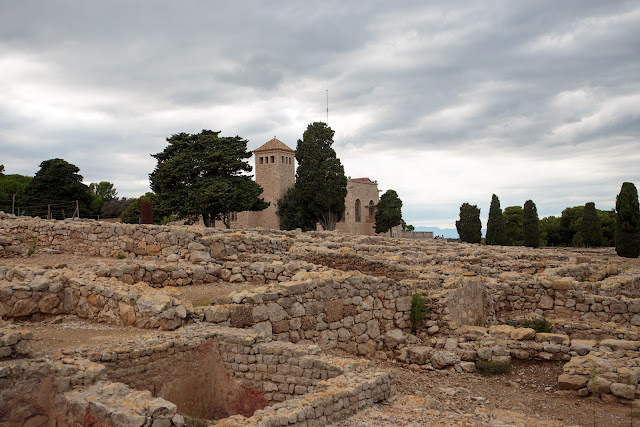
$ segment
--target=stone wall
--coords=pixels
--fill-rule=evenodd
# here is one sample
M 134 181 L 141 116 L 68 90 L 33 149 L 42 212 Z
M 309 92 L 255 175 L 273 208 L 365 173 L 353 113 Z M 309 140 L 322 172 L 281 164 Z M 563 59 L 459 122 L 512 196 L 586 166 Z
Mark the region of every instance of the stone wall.
M 496 311 L 499 317 L 503 319 L 511 317 L 536 315 L 541 316 L 556 316 L 562 319 L 581 321 L 613 322 L 620 325 L 635 326 L 640 326 L 640 299 L 623 297 L 619 295 L 614 297 L 588 294 L 594 285 L 590 284 L 586 286 L 581 282 L 565 278 L 539 277 L 524 278 L 513 275 L 505 274 L 495 286 L 498 296 L 496 303 Z
M 287 236 L 292 233 L 208 229 L 195 227 L 176 227 L 98 222 L 91 220 L 72 220 L 58 221 L 8 215 L 0 212 L 0 227 L 4 239 L 12 241 L 10 247 L 37 239 L 36 250 L 44 248 L 61 252 L 108 257 L 124 256 L 129 258 L 158 259 L 171 262 L 185 260 L 194 263 L 205 263 L 213 260 L 223 260 L 227 257 L 245 252 L 266 253 L 286 253 L 294 240 Z
M 116 325 L 133 325 L 142 328 L 174 329 L 184 324 L 192 309 L 191 304 L 181 300 L 168 293 L 154 290 L 144 283 L 129 286 L 113 279 L 98 278 L 90 276 L 67 276 L 64 271 L 52 270 L 36 270 L 0 267 L 0 317 L 17 318 L 39 314 L 47 315 L 70 314 L 83 318 Z
M 291 280 L 294 275 L 301 271 L 318 271 L 318 266 L 305 262 L 299 261 L 284 263 L 280 261 L 264 262 L 260 261 L 246 262 L 229 261 L 217 262 L 212 261 L 204 265 L 194 264 L 186 262 L 178 263 L 160 263 L 149 261 L 139 261 L 133 260 L 114 265 L 103 264 L 92 267 L 98 277 L 112 277 L 128 284 L 142 281 L 156 287 L 198 285 L 221 281 L 234 283 L 247 281 L 256 284 L 274 283 Z
M 182 329 L 176 336 L 140 340 L 133 344 L 82 351 L 82 355 L 105 366 L 105 374 L 111 381 L 121 381 L 134 388 L 150 390 L 156 396 L 160 396 L 177 404 L 179 412 L 187 414 L 199 413 L 204 418 L 222 418 L 238 414 L 242 417 L 231 417 L 228 421 L 256 425 L 257 420 L 278 420 L 265 425 L 288 425 L 316 420 L 324 425 L 328 419 L 334 420 L 372 403 L 393 395 L 395 378 L 392 373 L 371 371 L 367 361 L 320 356 L 318 346 L 268 341 L 251 330 L 242 330 L 220 327 L 196 325 Z M 289 414 L 282 422 L 282 412 Z M 287 400 L 287 405 L 276 403 Z
M 33 334 L 31 332 L 18 330 L 14 331 L 6 330 L 4 328 L 0 330 L 0 359 L 30 357 L 32 350 L 31 342 L 33 338 Z
M 367 276 L 357 272 L 326 271 L 315 273 L 298 273 L 291 282 L 284 282 L 264 288 L 230 294 L 231 304 L 215 305 L 204 309 L 204 321 L 235 327 L 251 327 L 278 340 L 297 342 L 301 340 L 310 340 L 325 348 L 338 347 L 358 355 L 371 355 L 384 350 L 383 334 L 388 330 L 397 329 L 407 330 L 410 326 L 411 290 L 408 286 L 390 279 Z

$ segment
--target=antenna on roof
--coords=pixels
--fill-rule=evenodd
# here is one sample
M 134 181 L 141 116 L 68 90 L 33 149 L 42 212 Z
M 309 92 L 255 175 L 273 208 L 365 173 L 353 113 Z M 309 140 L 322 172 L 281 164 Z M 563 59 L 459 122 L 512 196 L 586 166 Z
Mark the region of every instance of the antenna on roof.
M 327 125 L 328 127 L 328 118 L 329 112 L 328 95 L 328 90 L 326 90 L 326 101 L 327 107 L 326 111 L 327 119 L 326 118 Z

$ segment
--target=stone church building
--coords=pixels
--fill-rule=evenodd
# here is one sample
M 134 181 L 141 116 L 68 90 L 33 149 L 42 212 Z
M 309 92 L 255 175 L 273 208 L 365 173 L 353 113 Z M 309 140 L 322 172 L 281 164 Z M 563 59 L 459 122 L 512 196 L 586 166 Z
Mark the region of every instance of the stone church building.
M 295 182 L 295 151 L 274 137 L 265 144 L 253 151 L 255 162 L 255 180 L 263 189 L 262 198 L 271 204 L 265 210 L 257 212 L 240 212 L 232 214 L 231 223 L 231 228 L 253 228 L 260 227 L 272 229 L 280 229 L 279 220 L 277 213 L 277 202 Z M 379 193 L 377 181 L 372 181 L 368 178 L 349 178 L 347 184 L 346 209 L 345 214 L 336 226 L 336 231 L 355 234 L 368 235 L 375 235 L 374 217 L 379 198 Z M 216 227 L 224 227 L 221 221 L 216 221 Z

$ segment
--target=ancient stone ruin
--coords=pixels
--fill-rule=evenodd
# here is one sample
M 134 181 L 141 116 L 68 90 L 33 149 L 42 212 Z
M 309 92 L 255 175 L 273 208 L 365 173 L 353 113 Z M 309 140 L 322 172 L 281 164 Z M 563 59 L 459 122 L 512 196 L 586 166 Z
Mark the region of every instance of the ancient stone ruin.
M 418 370 L 444 370 L 461 374 L 474 372 L 482 362 L 505 364 L 513 360 L 564 362 L 557 389 L 578 399 L 595 393 L 600 399 L 630 404 L 640 396 L 640 268 L 608 253 L 471 245 L 432 240 L 399 239 L 320 232 L 298 233 L 267 230 L 221 230 L 83 221 L 52 221 L 0 214 L 0 425 L 89 425 L 182 426 L 191 419 L 206 420 L 213 425 L 307 426 L 328 425 L 396 394 L 396 372 L 375 367 L 371 360 L 385 360 L 410 365 Z M 71 319 L 113 330 L 107 342 L 86 342 L 42 348 L 39 325 L 63 323 Z M 428 310 L 424 323 L 411 324 L 412 294 L 424 296 Z M 184 293 L 205 287 L 225 289 L 195 304 Z M 550 332 L 537 332 L 532 327 L 536 321 L 550 323 Z M 29 253 L 49 261 L 45 264 L 30 261 Z M 87 263 L 67 262 L 72 257 L 87 259 Z

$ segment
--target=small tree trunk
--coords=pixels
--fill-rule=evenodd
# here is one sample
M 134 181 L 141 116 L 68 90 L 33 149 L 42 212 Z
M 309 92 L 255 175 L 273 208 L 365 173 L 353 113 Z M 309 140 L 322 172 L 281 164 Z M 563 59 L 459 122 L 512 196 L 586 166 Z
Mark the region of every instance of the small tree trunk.
M 203 213 L 202 216 L 205 227 L 210 227 L 214 226 L 211 224 L 211 215 L 207 213 Z
M 336 226 L 337 221 L 336 216 L 333 212 L 329 211 L 325 213 L 324 213 L 320 219 L 321 226 L 322 226 L 324 230 L 329 231 L 334 231 Z
M 225 212 L 222 217 L 223 217 L 223 222 L 227 229 L 230 229 L 230 214 L 229 212 Z

